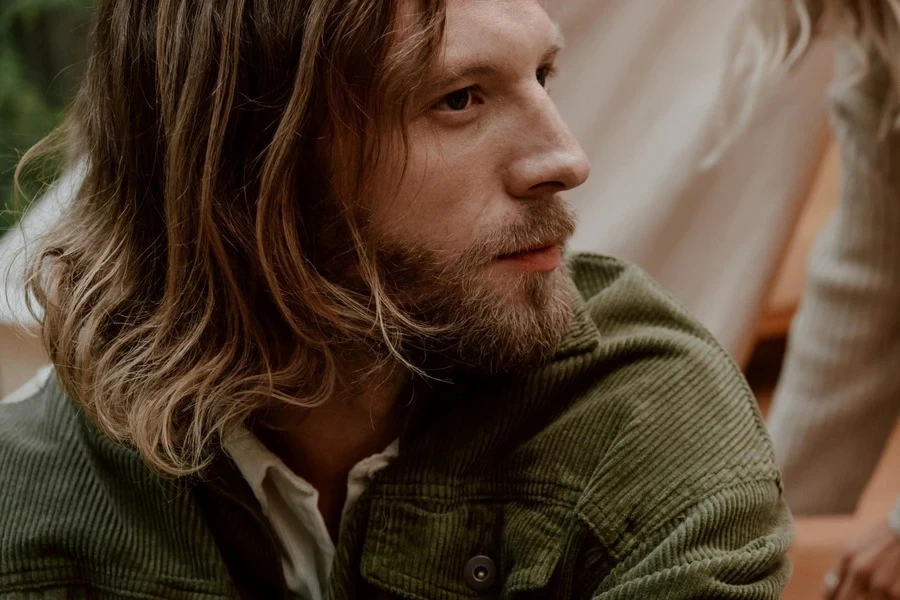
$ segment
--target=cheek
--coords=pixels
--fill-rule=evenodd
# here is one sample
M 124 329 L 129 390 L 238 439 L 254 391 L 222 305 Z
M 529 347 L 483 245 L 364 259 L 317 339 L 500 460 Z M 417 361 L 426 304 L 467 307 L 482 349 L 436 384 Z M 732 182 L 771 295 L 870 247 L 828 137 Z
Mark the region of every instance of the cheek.
M 410 152 L 403 180 L 387 194 L 373 216 L 382 231 L 409 241 L 447 249 L 463 249 L 481 233 L 502 218 L 506 208 L 503 190 L 489 156 L 478 156 L 457 149 L 452 141 L 437 142 L 436 135 L 411 139 Z

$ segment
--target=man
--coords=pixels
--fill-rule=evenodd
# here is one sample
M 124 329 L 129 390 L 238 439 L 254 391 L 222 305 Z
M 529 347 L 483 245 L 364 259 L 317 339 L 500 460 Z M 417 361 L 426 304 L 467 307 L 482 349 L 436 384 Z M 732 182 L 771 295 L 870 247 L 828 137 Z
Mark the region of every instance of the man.
M 86 170 L 78 195 L 32 264 L 31 291 L 42 313 L 42 336 L 55 365 L 36 390 L 0 407 L 0 592 L 15 596 L 398 598 L 778 598 L 788 575 L 789 520 L 767 438 L 746 383 L 709 335 L 641 273 L 614 259 L 584 255 L 562 262 L 562 248 L 575 225 L 560 194 L 586 180 L 588 164 L 545 89 L 562 40 L 537 0 L 439 2 L 178 0 L 139 3 L 105 0 L 98 5 L 92 61 L 67 131 Z

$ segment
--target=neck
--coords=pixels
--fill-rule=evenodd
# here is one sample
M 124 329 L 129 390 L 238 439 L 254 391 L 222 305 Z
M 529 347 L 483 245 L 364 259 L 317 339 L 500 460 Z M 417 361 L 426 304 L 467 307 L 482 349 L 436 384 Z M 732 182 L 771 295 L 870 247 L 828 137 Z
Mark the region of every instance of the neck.
M 382 451 L 399 436 L 405 422 L 409 406 L 409 376 L 406 371 L 396 368 L 343 390 L 320 406 L 310 409 L 288 409 L 277 415 L 278 426 L 261 432 L 268 446 L 296 473 L 308 481 L 320 492 L 319 507 L 331 532 L 335 534 L 346 495 L 346 485 L 349 471 L 361 460 Z

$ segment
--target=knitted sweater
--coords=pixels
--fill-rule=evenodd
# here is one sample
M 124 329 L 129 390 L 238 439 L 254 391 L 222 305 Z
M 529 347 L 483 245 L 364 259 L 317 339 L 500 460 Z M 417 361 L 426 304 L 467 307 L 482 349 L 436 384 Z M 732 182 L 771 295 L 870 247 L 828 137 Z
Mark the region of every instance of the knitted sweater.
M 637 270 L 612 259 L 581 255 L 569 263 L 577 289 L 573 327 L 551 361 L 523 376 L 468 376 L 437 386 L 408 431 L 401 435 L 401 455 L 376 475 L 342 523 L 326 598 L 450 600 L 476 598 L 632 600 L 636 598 L 776 600 L 787 580 L 790 525 L 770 444 L 752 396 L 740 374 L 707 332 Z M 131 448 L 113 443 L 98 431 L 52 379 L 35 397 L 0 407 L 0 597 L 9 598 L 54 597 L 277 598 L 287 596 L 274 535 L 247 484 L 224 453 L 203 479 L 164 480 L 154 476 Z
M 879 137 L 882 111 L 890 79 L 886 67 L 874 55 L 866 77 L 851 87 L 836 86 L 832 94 L 832 120 L 842 157 L 843 178 L 838 210 L 817 239 L 808 264 L 808 288 L 791 329 L 787 354 L 770 418 L 770 430 L 786 487 L 786 498 L 795 514 L 852 512 L 894 426 L 900 407 L 900 154 L 900 133 L 894 132 L 885 139 Z M 847 51 L 838 55 L 837 82 L 858 71 L 855 56 Z

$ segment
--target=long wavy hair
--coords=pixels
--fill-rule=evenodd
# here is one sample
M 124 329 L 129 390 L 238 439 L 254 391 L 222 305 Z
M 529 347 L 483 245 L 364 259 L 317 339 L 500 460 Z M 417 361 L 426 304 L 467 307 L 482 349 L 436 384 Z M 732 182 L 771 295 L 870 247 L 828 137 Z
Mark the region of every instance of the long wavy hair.
M 883 63 L 889 71 L 891 84 L 883 106 L 882 123 L 883 134 L 900 127 L 900 0 L 750 0 L 732 34 L 726 70 L 723 77 L 718 125 L 717 146 L 707 162 L 715 162 L 746 128 L 761 102 L 794 66 L 805 56 L 813 42 L 820 38 L 835 38 L 843 50 L 855 54 L 858 68 L 834 84 L 840 88 L 852 86 L 865 76 L 874 60 Z
M 338 365 L 343 347 L 377 346 L 384 362 L 404 361 L 399 349 L 404 335 L 421 327 L 389 299 L 353 203 L 363 185 L 363 175 L 378 167 L 385 131 L 400 132 L 411 100 L 440 49 L 445 11 L 443 0 L 419 0 L 409 3 L 380 0 L 100 0 L 97 4 L 90 57 L 83 84 L 65 125 L 24 156 L 16 179 L 61 147 L 86 173 L 73 202 L 43 241 L 29 268 L 27 286 L 45 346 L 66 391 L 108 436 L 134 445 L 151 467 L 173 477 L 204 469 L 218 437 L 259 410 L 287 404 L 310 408 L 328 399 L 343 381 Z M 321 266 L 340 253 L 355 275 L 352 287 Z M 345 240 L 342 248 L 322 244 L 322 239 Z

